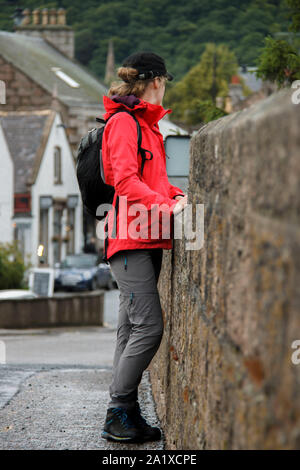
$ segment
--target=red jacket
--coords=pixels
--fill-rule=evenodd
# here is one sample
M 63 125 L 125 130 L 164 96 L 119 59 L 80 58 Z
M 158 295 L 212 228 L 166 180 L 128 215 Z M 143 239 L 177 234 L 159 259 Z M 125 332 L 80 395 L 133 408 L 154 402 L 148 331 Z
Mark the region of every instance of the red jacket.
M 164 116 L 171 111 L 132 96 L 126 97 L 114 97 L 110 99 L 104 95 L 103 101 L 106 112 L 104 116 L 105 120 L 119 109 L 125 109 L 133 112 L 141 127 L 142 135 L 142 148 L 149 150 L 153 153 L 153 159 L 145 162 L 142 177 L 141 173 L 141 156 L 138 152 L 137 125 L 133 118 L 127 113 L 119 113 L 109 119 L 104 131 L 102 145 L 103 168 L 106 183 L 114 186 L 115 190 L 113 204 L 115 208 L 116 198 L 119 195 L 119 207 L 117 213 L 116 230 L 116 238 L 111 238 L 113 226 L 114 209 L 109 210 L 105 222 L 108 216 L 108 236 L 107 259 L 120 250 L 142 248 L 158 248 L 171 249 L 173 234 L 173 209 L 178 201 L 173 198 L 177 195 L 184 195 L 181 189 L 169 183 L 166 171 L 166 158 L 162 135 L 159 130 L 158 121 Z M 170 235 L 166 239 L 166 224 L 161 214 L 150 218 L 152 204 L 157 204 L 169 217 L 168 227 L 170 228 Z M 133 215 L 128 213 L 132 204 L 143 204 L 147 208 Z M 127 208 L 121 204 L 120 196 L 127 196 Z M 137 226 L 136 232 L 142 232 L 138 236 L 129 229 Z M 162 230 L 164 226 L 164 235 L 162 238 Z

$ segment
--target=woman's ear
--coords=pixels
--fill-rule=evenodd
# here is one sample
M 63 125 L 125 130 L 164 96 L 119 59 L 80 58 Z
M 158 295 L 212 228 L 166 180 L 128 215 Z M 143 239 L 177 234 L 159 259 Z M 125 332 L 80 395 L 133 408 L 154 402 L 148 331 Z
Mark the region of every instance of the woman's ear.
M 160 81 L 159 77 L 155 77 L 153 80 L 153 85 L 154 89 L 159 89 L 160 85 Z

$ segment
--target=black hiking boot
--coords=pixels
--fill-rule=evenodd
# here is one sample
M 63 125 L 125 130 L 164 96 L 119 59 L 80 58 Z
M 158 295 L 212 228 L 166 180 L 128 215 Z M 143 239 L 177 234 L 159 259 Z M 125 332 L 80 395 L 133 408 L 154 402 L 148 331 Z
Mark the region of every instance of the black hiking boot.
M 141 431 L 143 441 L 161 440 L 161 432 L 159 428 L 150 426 L 141 414 L 141 412 L 140 407 L 138 402 L 136 402 L 135 408 L 131 411 L 130 412 L 130 416 L 136 427 L 138 427 Z
M 131 418 L 131 414 L 132 412 L 121 407 L 116 407 L 107 409 L 107 414 L 106 419 L 103 430 L 100 437 L 110 440 L 118 442 L 138 442 L 143 441 L 143 434 L 139 428 L 135 424 Z

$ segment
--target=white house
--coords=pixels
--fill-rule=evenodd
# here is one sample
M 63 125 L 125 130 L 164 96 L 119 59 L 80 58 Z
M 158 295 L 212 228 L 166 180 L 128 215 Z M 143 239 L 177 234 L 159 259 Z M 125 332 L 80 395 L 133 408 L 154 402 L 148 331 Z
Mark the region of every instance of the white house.
M 82 208 L 79 188 L 77 182 L 75 165 L 60 114 L 53 110 L 32 111 L 0 113 L 0 119 L 13 161 L 15 178 L 14 187 L 14 213 L 13 222 L 15 229 L 15 238 L 19 240 L 24 257 L 29 257 L 33 265 L 38 265 L 41 259 L 38 255 L 38 247 L 44 263 L 52 266 L 64 258 L 66 254 L 70 254 L 82 251 L 83 240 L 82 225 Z
M 167 136 L 174 135 L 188 135 L 188 132 L 175 124 L 169 119 L 168 115 L 167 114 L 164 118 L 159 121 L 159 128 L 164 140 L 165 140 Z
M 13 184 L 13 163 L 5 137 L 3 130 L 0 122 L 0 243 L 11 242 L 13 237 L 13 227 L 12 223 L 13 211 L 13 191 L 14 193 Z

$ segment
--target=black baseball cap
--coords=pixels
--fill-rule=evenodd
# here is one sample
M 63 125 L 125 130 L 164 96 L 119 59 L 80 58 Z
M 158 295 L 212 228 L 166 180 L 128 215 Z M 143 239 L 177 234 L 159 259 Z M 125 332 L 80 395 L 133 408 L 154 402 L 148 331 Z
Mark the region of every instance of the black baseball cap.
M 131 55 L 125 59 L 123 63 L 123 67 L 131 67 L 138 70 L 139 74 L 136 79 L 143 80 L 154 78 L 160 76 L 165 76 L 169 81 L 173 80 L 173 75 L 167 72 L 164 60 L 156 54 L 151 52 L 138 52 Z

